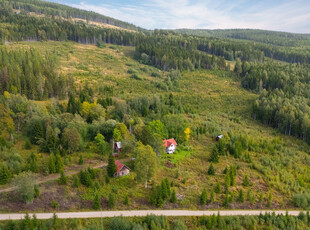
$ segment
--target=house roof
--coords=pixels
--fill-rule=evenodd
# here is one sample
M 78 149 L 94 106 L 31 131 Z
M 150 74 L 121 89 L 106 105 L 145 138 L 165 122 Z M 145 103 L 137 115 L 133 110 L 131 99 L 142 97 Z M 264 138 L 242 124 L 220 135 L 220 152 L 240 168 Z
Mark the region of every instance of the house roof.
M 116 173 L 120 172 L 123 167 L 125 167 L 129 169 L 129 167 L 121 163 L 120 161 L 116 160 L 115 161 L 115 162 L 117 169 Z
M 177 145 L 176 141 L 172 138 L 173 139 L 167 139 L 163 140 L 163 143 L 164 147 L 170 147 L 171 145 L 172 144 L 176 146 Z

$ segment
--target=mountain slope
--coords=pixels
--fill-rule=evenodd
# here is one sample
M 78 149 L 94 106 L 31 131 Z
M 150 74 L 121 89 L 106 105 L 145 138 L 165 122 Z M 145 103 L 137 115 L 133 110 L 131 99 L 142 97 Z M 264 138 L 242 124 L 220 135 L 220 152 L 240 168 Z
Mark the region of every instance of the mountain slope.
M 16 13 L 23 13 L 21 14 L 30 13 L 40 14 L 42 15 L 54 17 L 59 17 L 67 19 L 81 19 L 98 23 L 101 23 L 121 28 L 137 31 L 142 31 L 145 30 L 132 24 L 125 22 L 109 17 L 93 12 L 88 11 L 75 8 L 60 4 L 46 1 L 38 0 L 17 0 L 11 1 L 7 0 L 3 0 L 2 3 L 13 8 Z

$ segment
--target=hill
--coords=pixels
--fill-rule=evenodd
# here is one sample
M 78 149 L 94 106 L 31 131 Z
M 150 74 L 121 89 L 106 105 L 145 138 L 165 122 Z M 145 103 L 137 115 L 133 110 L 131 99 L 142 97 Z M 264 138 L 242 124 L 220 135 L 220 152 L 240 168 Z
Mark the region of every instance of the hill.
M 206 209 L 280 209 L 310 208 L 309 153 L 310 133 L 309 110 L 310 58 L 308 36 L 276 32 L 249 30 L 206 31 L 171 31 L 163 30 L 147 31 L 107 17 L 57 4 L 34 0 L 6 1 L 0 3 L 0 161 L 0 212 L 49 211 L 65 211 L 99 209 Z M 114 178 L 115 169 L 113 154 L 117 153 L 120 161 L 131 169 L 130 175 Z M 177 143 L 177 151 L 173 154 L 166 154 L 163 144 L 163 139 L 174 138 Z M 115 142 L 121 142 L 121 151 L 115 148 Z M 220 133 L 223 138 L 215 140 Z M 36 185 L 36 180 L 45 182 Z M 107 27 L 100 23 L 114 25 Z
M 257 96 L 242 88 L 238 79 L 233 73 L 222 71 L 205 71 L 184 72 L 170 89 L 167 80 L 172 73 L 162 71 L 139 63 L 133 59 L 134 51 L 132 47 L 109 45 L 101 48 L 91 45 L 85 45 L 68 42 L 51 42 L 33 42 L 11 43 L 5 47 L 12 50 L 25 49 L 34 49 L 41 53 L 55 52 L 58 60 L 57 69 L 62 76 L 72 76 L 74 88 L 79 89 L 77 98 L 93 96 L 83 102 L 83 106 L 103 98 L 111 97 L 113 101 L 112 105 L 107 107 L 100 119 L 93 117 L 94 121 L 87 121 L 87 113 L 81 112 L 81 117 L 69 118 L 67 100 L 61 101 L 50 100 L 42 102 L 32 102 L 12 94 L 1 99 L 17 114 L 25 114 L 27 119 L 23 123 L 22 130 L 28 130 L 40 116 L 45 131 L 48 125 L 63 132 L 66 127 L 77 127 L 84 142 L 83 147 L 78 152 L 62 153 L 66 172 L 76 167 L 81 155 L 88 163 L 106 158 L 97 153 L 94 137 L 98 129 L 103 133 L 107 142 L 112 136 L 105 127 L 114 119 L 118 122 L 129 122 L 128 116 L 134 119 L 132 125 L 136 139 L 151 145 L 156 151 L 156 143 L 138 134 L 154 120 L 161 120 L 168 132 L 169 137 L 174 136 L 179 143 L 178 152 L 172 155 L 161 154 L 158 160 L 158 171 L 153 180 L 155 185 L 168 178 L 179 199 L 176 205 L 165 201 L 164 208 L 214 208 L 221 206 L 232 208 L 264 208 L 270 205 L 274 208 L 284 207 L 293 208 L 292 195 L 302 191 L 306 192 L 309 182 L 307 178 L 309 161 L 308 145 L 302 141 L 282 135 L 273 129 L 254 121 L 251 117 L 251 107 Z M 100 188 L 80 186 L 74 187 L 75 176 L 68 180 L 69 192 L 56 182 L 40 185 L 41 195 L 31 204 L 23 204 L 22 200 L 16 199 L 18 191 L 0 196 L 1 211 L 25 211 L 54 210 L 51 199 L 59 204 L 57 210 L 87 210 L 91 208 L 95 193 L 107 199 L 112 191 L 117 198 L 116 205 L 117 209 L 138 208 L 151 208 L 149 201 L 152 191 L 136 181 L 134 171 L 127 177 L 111 179 L 109 183 L 105 182 L 105 170 L 96 170 L 95 183 L 99 183 Z M 30 144 L 30 148 L 25 147 L 31 131 L 27 137 L 21 134 L 14 134 L 16 139 L 10 148 L 5 148 L 2 158 L 6 164 L 10 165 L 13 174 L 18 164 L 21 170 L 27 167 L 32 152 L 37 152 L 38 176 L 42 177 L 50 171 L 46 165 L 52 155 L 44 153 L 44 145 Z M 214 138 L 220 133 L 225 134 L 225 153 L 219 153 L 219 163 L 214 162 L 215 176 L 208 175 L 211 154 L 219 147 Z M 208 205 L 199 206 L 199 196 L 204 187 L 208 192 Z M 129 144 L 127 149 L 121 154 L 120 158 L 134 157 L 136 153 Z M 190 127 L 191 136 L 188 142 L 182 140 L 185 127 Z M 241 202 L 238 198 L 240 191 L 244 191 L 245 201 Z M 130 206 L 122 202 L 127 195 L 130 200 Z M 244 185 L 244 179 L 247 175 L 250 185 Z M 234 198 L 226 204 L 226 196 Z M 27 106 L 25 111 L 19 109 L 21 105 Z M 70 119 L 64 124 L 58 119 Z M 108 203 L 102 202 L 103 207 L 108 209 Z M 64 132 L 57 143 L 61 145 Z M 9 156 L 18 156 L 18 162 Z M 16 107 L 11 107 L 18 102 L 23 103 Z M 133 168 L 132 162 L 128 161 L 128 165 Z M 234 176 L 228 176 L 236 169 Z M 146 102 L 146 110 L 142 109 Z M 32 112 L 27 109 L 32 107 Z
M 244 29 L 224 29 L 220 30 L 186 29 L 178 29 L 174 31 L 184 34 L 200 36 L 207 36 L 223 38 L 229 38 L 236 39 L 249 40 L 269 44 L 281 46 L 291 47 L 306 46 L 310 46 L 310 34 L 298 34 L 283 32 L 270 31 L 266 30 Z
M 13 7 L 15 14 L 33 14 L 41 16 L 56 18 L 60 18 L 70 20 L 81 20 L 82 22 L 86 22 L 92 24 L 96 23 L 98 25 L 109 25 L 116 28 L 122 28 L 135 31 L 142 31 L 145 30 L 132 24 L 125 22 L 93 12 L 88 11 L 75 8 L 60 4 L 46 1 L 38 0 L 17 0 L 13 1 L 6 0 L 2 1 L 2 6 L 9 7 Z

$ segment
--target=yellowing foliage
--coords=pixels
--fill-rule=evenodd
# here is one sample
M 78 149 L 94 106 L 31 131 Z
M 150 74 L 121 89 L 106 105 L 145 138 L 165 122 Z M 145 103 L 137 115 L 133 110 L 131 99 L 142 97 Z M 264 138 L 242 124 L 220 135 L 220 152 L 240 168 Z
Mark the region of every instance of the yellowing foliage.
M 185 141 L 188 141 L 189 140 L 191 131 L 189 127 L 184 130 L 185 137 Z

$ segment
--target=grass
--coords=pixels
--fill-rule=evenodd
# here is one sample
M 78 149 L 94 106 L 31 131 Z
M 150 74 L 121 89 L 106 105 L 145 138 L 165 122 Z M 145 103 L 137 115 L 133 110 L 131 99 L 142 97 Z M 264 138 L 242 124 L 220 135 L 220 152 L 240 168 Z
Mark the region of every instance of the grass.
M 177 204 L 165 204 L 163 208 L 184 208 L 195 209 L 206 208 L 215 209 L 223 203 L 224 192 L 215 195 L 215 202 L 204 206 L 199 205 L 199 196 L 205 187 L 209 197 L 216 184 L 220 182 L 224 191 L 224 169 L 232 165 L 237 167 L 236 185 L 229 189 L 237 198 L 238 190 L 243 189 L 245 193 L 250 188 L 257 201 L 253 206 L 248 202 L 231 204 L 230 208 L 266 208 L 268 193 L 273 194 L 272 208 L 292 208 L 291 197 L 294 193 L 310 191 L 310 165 L 309 146 L 304 142 L 293 137 L 284 136 L 276 130 L 256 121 L 251 118 L 251 108 L 253 101 L 259 96 L 242 88 L 239 79 L 229 72 L 213 71 L 204 70 L 184 73 L 179 83 L 179 89 L 168 92 L 153 86 L 157 83 L 164 83 L 167 73 L 150 66 L 143 65 L 133 59 L 134 48 L 111 45 L 101 48 L 90 45 L 83 45 L 71 42 L 31 42 L 9 43 L 10 47 L 32 47 L 38 49 L 42 52 L 56 52 L 59 58 L 59 70 L 60 74 L 72 76 L 77 87 L 82 85 L 87 81 L 97 93 L 100 88 L 106 85 L 113 87 L 113 97 L 122 100 L 143 95 L 166 95 L 171 93 L 180 100 L 183 106 L 190 108 L 188 113 L 182 115 L 188 120 L 192 127 L 206 126 L 207 130 L 206 134 L 191 137 L 187 147 L 179 147 L 176 154 L 162 156 L 160 167 L 155 180 L 158 184 L 163 178 L 168 178 L 173 184 L 180 199 Z M 103 185 L 99 192 L 103 197 L 117 188 L 117 196 L 116 207 L 120 209 L 137 208 L 152 208 L 148 202 L 150 191 L 134 181 L 134 170 L 131 175 L 123 178 L 112 179 L 110 183 Z M 220 157 L 220 163 L 214 164 L 215 176 L 206 175 L 210 164 L 208 160 L 217 135 L 228 133 L 244 136 L 259 146 L 256 150 L 245 152 L 251 156 L 252 162 L 247 162 L 229 155 Z M 61 192 L 56 192 L 54 198 L 69 202 L 77 202 L 83 200 L 85 206 L 61 207 L 61 210 L 74 210 L 83 208 L 87 209 L 91 208 L 90 201 L 93 197 L 93 190 L 83 188 L 75 189 L 71 188 L 73 195 L 63 200 Z M 18 137 L 17 146 L 18 151 L 25 157 L 31 150 L 22 150 L 24 140 Z M 248 175 L 252 185 L 247 188 L 242 185 L 244 175 Z M 83 153 L 84 158 L 99 160 L 95 153 Z M 129 208 L 123 204 L 125 195 L 129 196 L 132 204 Z M 274 151 L 270 148 L 277 141 L 282 148 Z M 264 203 L 257 202 L 261 192 L 264 196 Z M 9 211 L 6 206 L 1 205 L 0 211 Z M 78 160 L 79 152 L 73 158 L 73 163 Z M 152 77 L 153 72 L 159 73 L 159 77 Z M 36 208 L 40 210 L 44 204 L 38 204 Z M 59 186 L 52 183 L 48 186 L 52 188 Z M 135 73 L 139 78 L 131 77 Z M 37 151 L 34 147 L 31 151 Z

